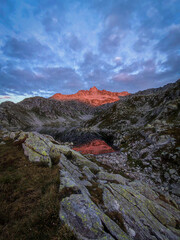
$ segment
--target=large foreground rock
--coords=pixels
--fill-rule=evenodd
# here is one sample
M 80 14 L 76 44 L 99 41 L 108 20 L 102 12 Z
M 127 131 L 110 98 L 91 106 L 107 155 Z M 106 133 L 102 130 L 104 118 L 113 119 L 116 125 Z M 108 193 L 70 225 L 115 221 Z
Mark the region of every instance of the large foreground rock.
M 92 201 L 81 194 L 72 194 L 71 196 L 63 199 L 61 203 L 60 219 L 70 226 L 76 232 L 79 239 L 96 239 L 98 240 L 103 239 L 107 239 L 111 240 L 115 239 L 124 240 L 130 239 L 119 227 L 119 226 L 102 212 Z
M 40 162 L 47 163 L 48 166 L 51 167 L 52 163 L 49 153 L 52 145 L 52 142 L 47 138 L 46 138 L 39 134 L 35 132 L 31 132 L 33 133 L 28 133 L 28 134 L 27 138 L 23 144 L 24 152 L 26 156 L 28 156 L 30 161 L 36 162 Z
M 60 174 L 61 183 L 60 188 L 61 201 L 60 218 L 64 223 L 69 225 L 71 229 L 75 231 L 79 239 L 136 239 L 140 240 L 159 239 L 165 239 L 178 240 L 180 237 L 179 225 L 180 219 L 180 213 L 177 204 L 168 196 L 164 196 L 161 192 L 156 192 L 147 185 L 137 181 L 131 181 L 118 174 L 109 173 L 100 167 L 93 173 L 87 166 L 83 168 L 78 165 L 78 161 L 75 161 L 70 158 L 63 156 L 60 161 L 60 165 L 61 169 Z

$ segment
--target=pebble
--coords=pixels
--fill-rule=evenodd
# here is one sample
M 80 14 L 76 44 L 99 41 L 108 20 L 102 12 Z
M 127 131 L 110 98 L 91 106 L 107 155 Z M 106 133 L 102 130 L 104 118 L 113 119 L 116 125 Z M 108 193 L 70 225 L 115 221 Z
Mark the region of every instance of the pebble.
M 176 170 L 174 169 L 170 169 L 169 172 L 171 176 L 172 174 L 176 173 Z
M 136 233 L 133 229 L 129 228 L 129 232 L 132 237 L 135 237 Z
M 165 179 L 169 179 L 170 177 L 169 173 L 167 172 L 165 172 L 164 177 Z

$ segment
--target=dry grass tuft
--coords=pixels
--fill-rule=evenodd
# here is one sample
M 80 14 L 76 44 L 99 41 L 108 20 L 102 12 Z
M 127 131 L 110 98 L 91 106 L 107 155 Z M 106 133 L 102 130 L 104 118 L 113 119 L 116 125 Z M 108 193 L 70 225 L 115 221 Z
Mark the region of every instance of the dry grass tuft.
M 58 165 L 49 168 L 42 165 L 35 164 L 28 161 L 23 152 L 22 147 L 13 145 L 11 141 L 5 144 L 0 146 L 0 239 L 17 240 L 40 240 L 49 239 L 58 240 L 75 239 L 74 234 L 66 227 L 60 225 L 59 214 L 59 170 Z

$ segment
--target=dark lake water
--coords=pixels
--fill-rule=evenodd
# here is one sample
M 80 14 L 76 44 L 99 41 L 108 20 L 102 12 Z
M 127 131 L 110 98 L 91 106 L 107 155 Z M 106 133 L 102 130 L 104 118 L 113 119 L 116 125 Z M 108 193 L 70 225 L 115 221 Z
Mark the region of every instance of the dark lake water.
M 84 154 L 100 154 L 113 152 L 116 150 L 115 149 L 112 144 L 112 139 L 108 137 L 106 137 L 103 133 L 103 137 L 101 134 L 97 133 L 92 133 L 79 131 L 75 128 L 69 129 L 62 128 L 42 127 L 44 128 L 28 129 L 26 130 L 29 131 L 36 131 L 42 134 L 46 134 L 50 135 L 56 140 L 62 142 L 72 142 L 73 144 L 73 149 L 80 152 Z

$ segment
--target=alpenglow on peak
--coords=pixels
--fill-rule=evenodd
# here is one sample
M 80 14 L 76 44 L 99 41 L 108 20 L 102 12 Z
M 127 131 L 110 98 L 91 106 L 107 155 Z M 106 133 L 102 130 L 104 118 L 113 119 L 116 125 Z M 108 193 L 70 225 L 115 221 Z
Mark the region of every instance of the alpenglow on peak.
M 89 104 L 93 106 L 98 106 L 109 103 L 115 102 L 119 100 L 119 96 L 125 96 L 130 95 L 129 93 L 125 91 L 123 92 L 114 92 L 103 90 L 98 90 L 97 87 L 94 86 L 88 90 L 81 90 L 74 94 L 68 95 L 66 95 L 59 93 L 54 94 L 51 98 L 54 99 L 61 101 L 74 100 L 82 102 Z

